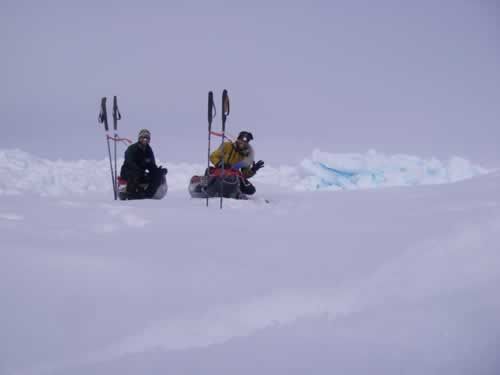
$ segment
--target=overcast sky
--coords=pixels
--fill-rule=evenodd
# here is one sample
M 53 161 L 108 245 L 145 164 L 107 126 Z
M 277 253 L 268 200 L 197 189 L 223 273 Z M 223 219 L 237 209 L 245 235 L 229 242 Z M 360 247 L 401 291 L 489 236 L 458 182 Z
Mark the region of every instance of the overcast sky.
M 100 159 L 106 155 L 103 127 L 97 123 L 100 97 L 118 95 L 123 118 L 119 125 L 121 135 L 135 138 L 139 128 L 148 127 L 153 133 L 152 145 L 159 159 L 176 161 L 206 161 L 207 93 L 213 89 L 218 107 L 222 90 L 229 89 L 232 111 L 226 125 L 232 135 L 243 129 L 254 132 L 257 157 L 272 163 L 296 163 L 317 147 L 326 152 L 364 152 L 371 148 L 388 153 L 408 153 L 426 157 L 462 156 L 477 162 L 500 162 L 500 42 L 500 4 L 496 1 L 260 1 L 44 1 L 0 0 L 1 59 L 0 112 L 0 148 L 20 148 L 44 157 L 70 159 Z M 220 128 L 220 116 L 214 125 Z

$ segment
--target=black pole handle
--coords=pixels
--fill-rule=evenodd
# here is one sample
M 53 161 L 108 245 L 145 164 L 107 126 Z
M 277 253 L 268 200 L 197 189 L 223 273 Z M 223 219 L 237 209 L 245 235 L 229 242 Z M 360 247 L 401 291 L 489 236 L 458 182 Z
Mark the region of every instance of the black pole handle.
M 213 98 L 213 93 L 211 90 L 208 94 L 208 115 L 209 131 L 211 131 L 211 126 L 213 119 L 215 116 L 215 106 Z
M 101 110 L 99 116 L 99 122 L 104 124 L 105 130 L 107 132 L 109 130 L 107 114 L 106 105 L 107 98 L 105 97 L 104 96 L 101 100 Z
M 229 98 L 227 90 L 223 90 L 222 98 L 223 112 L 223 121 L 225 122 L 226 119 L 230 112 L 230 105 Z
M 117 121 L 122 119 L 121 114 L 118 108 L 117 101 L 117 96 L 114 96 L 113 99 L 113 122 L 115 132 L 117 129 Z

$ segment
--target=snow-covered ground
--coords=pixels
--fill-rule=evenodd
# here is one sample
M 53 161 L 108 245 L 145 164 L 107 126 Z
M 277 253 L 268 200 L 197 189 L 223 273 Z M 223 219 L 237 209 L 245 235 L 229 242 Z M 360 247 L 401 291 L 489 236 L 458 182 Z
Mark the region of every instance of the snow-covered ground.
M 498 374 L 500 370 L 500 300 L 497 289 L 500 282 L 500 173 L 487 170 L 459 157 L 441 161 L 401 155 L 389 156 L 372 151 L 365 154 L 337 155 L 316 151 L 298 166 L 266 166 L 254 180 L 258 191 L 254 199 L 247 201 L 225 200 L 223 211 L 215 198 L 206 208 L 205 201 L 188 198 L 187 185 L 190 175 L 203 171 L 204 165 L 162 163 L 168 167 L 169 192 L 165 200 L 114 202 L 110 188 L 109 161 L 47 161 L 18 150 L 0 150 L 0 334 L 0 374 L 12 375 L 238 374 L 250 375 L 303 374 Z

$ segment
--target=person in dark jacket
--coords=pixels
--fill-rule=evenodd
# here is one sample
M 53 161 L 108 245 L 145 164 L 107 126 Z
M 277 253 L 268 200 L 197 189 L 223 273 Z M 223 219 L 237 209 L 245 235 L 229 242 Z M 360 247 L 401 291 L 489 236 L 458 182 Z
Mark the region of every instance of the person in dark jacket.
M 128 199 L 135 199 L 152 198 L 160 185 L 161 185 L 163 176 L 167 173 L 167 168 L 157 167 L 153 151 L 150 145 L 151 137 L 150 131 L 146 129 L 142 129 L 139 133 L 137 142 L 129 146 L 125 152 L 125 159 L 120 172 L 120 176 L 127 181 L 127 193 Z M 145 190 L 140 187 L 141 184 L 148 184 Z

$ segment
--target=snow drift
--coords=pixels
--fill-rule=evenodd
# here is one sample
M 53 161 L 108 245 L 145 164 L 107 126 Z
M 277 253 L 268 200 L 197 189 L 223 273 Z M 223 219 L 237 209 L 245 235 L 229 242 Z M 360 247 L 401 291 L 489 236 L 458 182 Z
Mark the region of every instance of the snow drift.
M 271 161 L 266 161 L 267 165 L 253 180 L 258 184 L 269 184 L 300 191 L 359 189 L 395 186 L 408 186 L 452 183 L 487 173 L 488 171 L 460 157 L 452 157 L 447 162 L 434 159 L 426 160 L 415 156 L 401 155 L 387 156 L 372 150 L 364 154 L 332 154 L 315 150 L 310 158 L 303 160 L 299 166 L 273 166 Z M 45 196 L 56 196 L 75 193 L 100 192 L 109 191 L 111 184 L 108 160 L 53 161 L 39 158 L 23 151 L 15 150 L 0 150 L 0 194 L 36 193 Z M 169 168 L 168 181 L 170 191 L 186 190 L 190 176 L 204 172 L 205 165 L 201 164 L 157 162 Z

